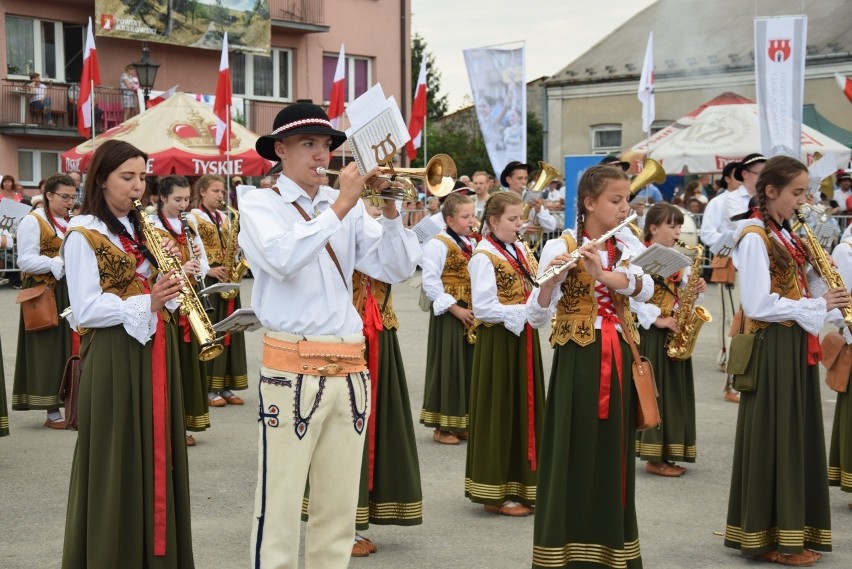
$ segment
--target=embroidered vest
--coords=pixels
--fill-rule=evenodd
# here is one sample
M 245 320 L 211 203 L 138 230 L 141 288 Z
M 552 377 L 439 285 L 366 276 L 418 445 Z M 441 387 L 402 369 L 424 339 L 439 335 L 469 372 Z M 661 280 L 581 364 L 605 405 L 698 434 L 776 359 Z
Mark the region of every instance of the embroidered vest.
M 596 281 L 585 271 L 584 262 L 581 258 L 577 267 L 571 270 L 561 286 L 561 295 L 557 303 L 556 313 L 553 319 L 550 342 L 553 347 L 573 341 L 581 346 L 588 346 L 596 340 L 595 321 L 599 310 L 594 289 Z M 639 344 L 639 336 L 633 316 L 627 306 L 628 301 L 627 297 L 622 296 L 620 300 L 625 309 L 623 313 L 627 322 L 621 322 L 622 336 L 627 331 L 632 335 L 635 342 Z M 569 234 L 562 235 L 568 254 L 577 248 L 576 240 Z M 627 261 L 623 261 L 621 265 L 627 265 Z
M 220 228 L 222 242 L 216 229 L 216 225 L 197 213 L 194 213 L 197 223 L 198 233 L 203 244 L 210 266 L 222 265 L 224 254 L 222 243 L 228 241 L 228 231 L 225 225 L 227 222 L 223 219 L 223 223 Z
M 86 238 L 95 255 L 98 267 L 101 287 L 104 293 L 114 294 L 125 300 L 133 296 L 144 294 L 144 290 L 141 282 L 136 276 L 136 260 L 134 256 L 118 248 L 104 235 L 96 231 L 79 227 L 69 228 L 68 235 L 73 231 L 78 232 Z
M 389 284 L 373 279 L 371 290 L 374 297 L 382 314 L 383 325 L 385 329 L 399 329 L 399 323 L 393 307 L 391 288 Z M 363 321 L 364 313 L 364 308 L 366 297 L 366 287 L 369 277 L 358 271 L 354 271 L 353 276 L 353 303 Z
M 525 303 L 525 295 L 523 277 L 517 273 L 506 259 L 489 251 L 481 249 L 476 249 L 473 254 L 485 254 L 494 266 L 498 301 L 502 304 L 508 305 L 521 304 Z M 537 273 L 537 263 L 527 254 L 526 259 L 533 274 Z
M 464 255 L 456 243 L 451 239 L 442 235 L 438 235 L 434 237 L 444 243 L 447 248 L 447 255 L 441 276 L 441 280 L 444 287 L 444 291 L 458 300 L 462 300 L 467 304 L 468 308 L 472 307 L 471 292 L 471 279 L 468 267 L 468 260 Z
M 769 237 L 764 229 L 758 226 L 748 226 L 742 231 L 743 237 L 747 234 L 754 234 L 759 236 L 766 247 L 770 263 L 771 292 L 792 300 L 798 300 L 804 297 L 797 274 L 796 264 L 786 251 L 785 253 L 788 257 L 788 266 L 786 270 L 782 269 L 778 262 L 775 249 L 772 245 Z M 749 319 L 749 332 L 754 332 L 767 327 L 771 323 Z M 794 324 L 794 320 L 787 320 L 778 323 L 788 327 Z
M 677 295 L 679 291 L 679 283 L 666 280 L 665 284 L 670 288 L 660 285 L 655 279 L 654 284 L 654 292 L 651 298 L 647 302 L 650 304 L 658 306 L 661 310 L 660 317 L 668 317 L 673 315 L 675 305 L 678 299 Z
M 188 244 L 184 243 L 180 243 L 171 233 L 164 229 L 155 228 L 157 232 L 162 238 L 174 241 L 179 249 L 181 257 L 180 260 L 182 266 L 184 264 L 190 260 L 189 248 Z
M 33 216 L 38 220 L 40 233 L 39 240 L 40 252 L 38 254 L 52 258 L 56 257 L 59 253 L 63 242 L 48 222 L 40 216 L 34 213 L 28 214 Z M 43 284 L 52 285 L 56 283 L 56 280 L 51 272 L 43 274 L 38 274 L 24 273 L 24 278 L 30 277 L 39 285 Z

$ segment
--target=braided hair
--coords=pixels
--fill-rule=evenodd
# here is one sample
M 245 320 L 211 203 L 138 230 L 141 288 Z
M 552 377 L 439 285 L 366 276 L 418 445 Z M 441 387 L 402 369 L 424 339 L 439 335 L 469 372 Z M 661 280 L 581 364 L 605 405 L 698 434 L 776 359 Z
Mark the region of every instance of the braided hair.
M 607 184 L 611 180 L 627 180 L 627 174 L 619 167 L 603 164 L 593 166 L 587 169 L 582 175 L 578 183 L 577 202 L 576 240 L 579 247 L 582 243 L 586 213 L 585 198 L 590 198 L 594 201 L 602 194 Z
M 807 167 L 801 162 L 793 158 L 785 156 L 777 156 L 768 160 L 758 178 L 756 185 L 757 208 L 763 221 L 766 232 L 770 232 L 769 225 L 775 223 L 768 211 L 768 202 L 774 198 L 769 198 L 766 193 L 767 187 L 772 186 L 779 194 L 784 191 L 794 178 L 803 172 L 808 172 Z M 792 257 L 783 245 L 776 239 L 769 239 L 772 249 L 768 252 L 775 260 L 781 270 L 786 272 L 792 261 Z M 806 243 L 802 243 L 809 257 L 813 258 Z

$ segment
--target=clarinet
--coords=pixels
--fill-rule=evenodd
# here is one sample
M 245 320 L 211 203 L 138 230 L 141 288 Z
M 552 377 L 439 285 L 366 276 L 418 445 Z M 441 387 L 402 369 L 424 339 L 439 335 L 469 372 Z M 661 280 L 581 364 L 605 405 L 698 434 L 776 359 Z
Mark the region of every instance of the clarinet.
M 187 213 L 185 212 L 180 212 L 180 217 L 182 229 L 186 240 L 189 252 L 190 260 L 195 261 L 197 258 L 194 251 L 193 244 L 193 236 L 188 222 Z M 203 308 L 206 313 L 211 313 L 215 310 L 209 300 L 208 295 L 205 294 L 200 296 Z M 200 274 L 195 274 L 194 277 L 198 286 L 198 290 L 200 291 L 204 288 L 204 284 Z

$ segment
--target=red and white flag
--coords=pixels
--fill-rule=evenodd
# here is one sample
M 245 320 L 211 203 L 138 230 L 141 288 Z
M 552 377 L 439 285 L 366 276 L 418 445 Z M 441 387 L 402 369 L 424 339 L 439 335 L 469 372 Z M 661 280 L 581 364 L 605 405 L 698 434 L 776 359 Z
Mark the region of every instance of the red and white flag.
M 341 45 L 329 100 L 328 115 L 333 128 L 337 129 L 340 119 L 344 112 L 345 94 L 345 63 L 344 44 Z
M 424 53 L 421 62 L 421 66 L 416 87 L 409 125 L 409 133 L 411 138 L 406 145 L 406 151 L 410 161 L 416 158 L 417 149 L 421 147 L 427 109 L 426 57 Z
M 851 103 L 852 101 L 852 79 L 844 76 L 837 72 L 835 75 L 839 86 L 846 96 Z
M 100 84 L 99 68 L 92 27 L 91 16 L 88 22 L 86 43 L 85 47 L 79 96 L 77 104 L 77 131 L 85 138 L 91 138 L 93 122 L 92 118 L 94 103 L 94 86 Z
M 230 138 L 230 118 L 232 102 L 231 91 L 231 79 L 228 56 L 228 44 L 227 31 L 224 36 L 214 106 L 214 113 L 217 117 L 216 132 L 216 142 L 221 152 L 225 153 L 229 150 Z
M 146 108 L 150 109 L 151 108 L 163 102 L 175 94 L 178 87 L 178 85 L 173 86 L 173 87 L 157 96 L 150 99 L 148 103 Z
M 654 75 L 653 56 L 653 32 L 650 32 L 641 74 L 638 91 L 638 97 L 642 104 L 643 133 L 650 133 L 651 126 L 655 117 Z

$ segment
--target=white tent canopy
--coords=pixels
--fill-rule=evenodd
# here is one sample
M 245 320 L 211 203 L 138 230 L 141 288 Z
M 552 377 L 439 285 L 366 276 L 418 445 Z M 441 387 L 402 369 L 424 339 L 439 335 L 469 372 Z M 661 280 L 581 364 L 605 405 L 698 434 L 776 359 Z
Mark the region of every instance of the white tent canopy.
M 756 103 L 737 94 L 726 92 L 705 104 L 622 154 L 621 158 L 631 163 L 631 169 L 641 170 L 642 161 L 647 157 L 654 158 L 661 163 L 668 174 L 695 173 L 719 173 L 728 162 L 740 160 L 747 155 L 760 150 L 758 111 Z M 809 166 L 814 160 L 814 154 L 818 152 L 822 155 L 832 154 L 837 160 L 837 168 L 843 168 L 850 158 L 850 148 L 805 125 L 802 125 L 802 146 L 800 160 Z

